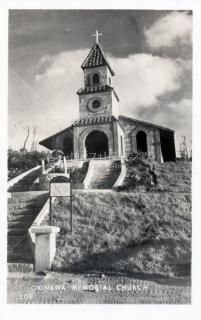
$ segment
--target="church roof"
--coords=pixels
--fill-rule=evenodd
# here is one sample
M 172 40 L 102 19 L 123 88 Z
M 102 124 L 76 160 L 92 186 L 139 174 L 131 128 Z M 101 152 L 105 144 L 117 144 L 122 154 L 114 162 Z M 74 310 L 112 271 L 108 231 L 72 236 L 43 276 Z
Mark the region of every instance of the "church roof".
M 50 149 L 51 149 L 52 142 L 52 138 L 56 137 L 66 132 L 70 132 L 73 135 L 72 125 L 68 127 L 52 135 L 51 135 L 48 137 L 40 141 L 39 144 L 44 146 Z
M 95 92 L 105 92 L 112 91 L 113 89 L 114 94 L 119 102 L 119 99 L 113 87 L 112 87 L 108 85 L 100 85 L 102 86 L 98 85 L 100 86 L 92 86 L 79 89 L 77 92 L 78 95 L 94 93 Z
M 99 43 L 95 43 L 90 51 L 88 55 L 84 61 L 81 66 L 82 68 L 83 69 L 96 67 L 103 66 L 107 65 L 112 75 L 114 75 L 114 72 L 111 67 L 109 63 L 106 58 L 102 48 L 101 47 Z
M 132 122 L 136 124 L 137 123 L 153 127 L 158 128 L 158 129 L 174 133 L 174 130 L 173 130 L 169 128 L 158 125 L 152 123 L 137 119 L 121 115 L 119 115 L 119 119 L 121 123 L 121 120 L 127 120 Z

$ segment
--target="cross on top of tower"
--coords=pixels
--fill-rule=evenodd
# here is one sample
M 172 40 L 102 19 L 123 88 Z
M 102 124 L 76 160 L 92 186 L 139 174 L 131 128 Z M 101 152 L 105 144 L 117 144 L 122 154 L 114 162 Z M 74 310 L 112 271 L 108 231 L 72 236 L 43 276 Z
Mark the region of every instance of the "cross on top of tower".
M 99 43 L 99 36 L 103 35 L 101 34 L 103 33 L 98 33 L 97 29 L 96 32 L 94 35 L 91 35 L 96 37 L 96 43 Z

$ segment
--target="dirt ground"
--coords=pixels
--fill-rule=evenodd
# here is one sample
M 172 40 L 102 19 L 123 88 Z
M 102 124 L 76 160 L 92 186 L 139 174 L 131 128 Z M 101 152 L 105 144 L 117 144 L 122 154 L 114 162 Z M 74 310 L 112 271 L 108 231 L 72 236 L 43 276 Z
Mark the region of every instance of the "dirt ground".
M 31 273 L 24 274 L 20 273 L 10 273 L 8 277 L 8 295 L 7 299 L 8 303 L 27 304 L 191 304 L 190 278 L 162 278 L 148 279 L 144 280 L 120 275 L 116 276 L 112 275 L 94 274 L 81 274 L 59 273 L 50 272 L 44 276 Z

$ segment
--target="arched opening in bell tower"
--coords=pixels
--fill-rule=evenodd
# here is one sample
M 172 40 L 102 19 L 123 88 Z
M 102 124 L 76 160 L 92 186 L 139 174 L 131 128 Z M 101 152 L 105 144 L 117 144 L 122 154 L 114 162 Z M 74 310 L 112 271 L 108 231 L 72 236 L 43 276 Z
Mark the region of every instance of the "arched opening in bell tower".
M 100 80 L 99 74 L 95 73 L 93 76 L 93 84 L 99 84 Z
M 94 158 L 107 157 L 109 153 L 108 146 L 108 140 L 107 136 L 104 132 L 96 130 L 91 132 L 90 132 L 86 138 L 85 143 L 86 153 L 86 157 L 89 158 Z

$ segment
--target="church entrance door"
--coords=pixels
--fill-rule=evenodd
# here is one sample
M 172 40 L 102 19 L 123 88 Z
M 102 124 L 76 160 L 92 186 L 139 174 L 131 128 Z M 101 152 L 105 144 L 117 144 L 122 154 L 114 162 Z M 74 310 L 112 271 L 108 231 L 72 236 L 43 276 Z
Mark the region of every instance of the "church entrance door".
M 108 139 L 105 133 L 101 132 L 102 131 L 95 130 L 88 134 L 88 135 L 85 141 L 85 145 L 87 158 L 94 158 L 107 157 L 109 153 L 108 150 Z

